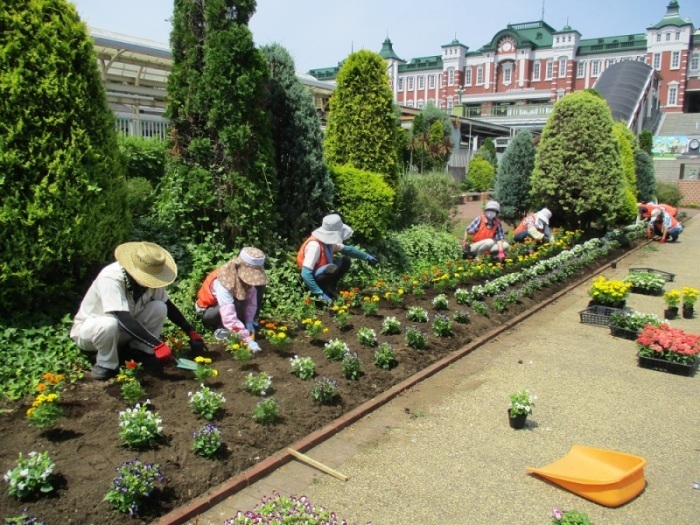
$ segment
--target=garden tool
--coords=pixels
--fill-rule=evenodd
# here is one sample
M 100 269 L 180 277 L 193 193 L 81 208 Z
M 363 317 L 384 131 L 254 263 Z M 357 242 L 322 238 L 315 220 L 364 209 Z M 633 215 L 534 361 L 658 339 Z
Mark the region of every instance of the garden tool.
M 197 369 L 197 365 L 198 366 L 196 362 L 192 360 L 183 358 L 177 358 L 177 367 L 180 368 L 193 371 Z

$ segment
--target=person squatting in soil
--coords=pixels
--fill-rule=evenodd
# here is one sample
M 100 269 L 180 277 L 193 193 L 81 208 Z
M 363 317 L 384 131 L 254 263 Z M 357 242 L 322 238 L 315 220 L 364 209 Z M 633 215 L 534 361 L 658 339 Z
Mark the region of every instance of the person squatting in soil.
M 676 242 L 679 235 L 683 230 L 682 224 L 668 213 L 662 207 L 657 207 L 651 213 L 650 219 L 647 225 L 647 238 L 652 238 L 653 235 L 659 236 L 659 242 L 664 243 L 668 240 L 671 242 Z
M 515 229 L 513 238 L 515 242 L 523 242 L 525 239 L 530 238 L 538 242 L 555 242 L 554 235 L 549 225 L 552 214 L 548 208 L 544 208 L 535 213 L 529 213 L 524 217 L 520 223 Z
M 353 234 L 353 228 L 343 223 L 339 214 L 332 214 L 324 217 L 321 227 L 313 231 L 310 237 L 302 244 L 297 253 L 296 262 L 301 271 L 301 276 L 304 282 L 313 295 L 324 301 L 334 300 L 337 296 L 336 290 L 338 283 L 351 267 L 350 257 L 366 261 L 371 265 L 375 265 L 379 262 L 377 258 L 355 247 L 342 244 Z M 335 253 L 341 253 L 342 257 L 334 258 Z
M 638 203 L 637 208 L 638 212 L 637 219 L 636 223 L 643 222 L 648 223 L 651 218 L 651 215 L 654 210 L 660 208 L 664 211 L 669 214 L 673 217 L 676 217 L 678 209 L 668 204 L 661 203 L 657 204 L 652 202 L 648 202 L 646 203 Z
M 258 328 L 258 320 L 264 294 L 268 280 L 264 267 L 265 255 L 261 250 L 253 247 L 245 247 L 240 251 L 238 256 L 208 274 L 198 292 L 195 307 L 204 324 L 218 331 L 223 329 L 229 332 L 236 332 L 252 352 L 260 351 L 260 345 L 253 340 Z
M 128 353 L 133 354 L 134 358 L 148 364 L 162 365 L 173 359 L 171 348 L 160 339 L 166 317 L 189 335 L 191 352 L 200 354 L 206 347 L 201 337 L 170 299 L 165 289 L 177 277 L 177 267 L 170 253 L 159 245 L 147 242 L 129 242 L 120 245 L 114 250 L 116 261 L 102 269 L 88 290 L 73 321 L 70 336 L 80 349 L 89 352 L 96 352 L 96 361 L 91 372 L 92 379 L 106 380 L 117 375 L 120 360 L 119 349 L 128 345 Z
M 476 217 L 466 228 L 462 244 L 463 254 L 464 258 L 479 257 L 488 252 L 492 254 L 497 254 L 498 260 L 502 262 L 505 258 L 505 250 L 510 246 L 504 239 L 504 234 L 501 222 L 498 218 L 500 211 L 500 204 L 495 201 L 487 201 L 483 214 Z

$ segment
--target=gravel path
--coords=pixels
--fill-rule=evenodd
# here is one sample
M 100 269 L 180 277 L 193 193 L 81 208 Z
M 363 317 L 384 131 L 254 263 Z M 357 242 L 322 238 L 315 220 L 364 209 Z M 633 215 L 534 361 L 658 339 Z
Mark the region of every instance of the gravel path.
M 256 491 L 306 494 L 313 504 L 331 509 L 351 523 L 380 525 L 551 524 L 551 507 L 583 510 L 596 525 L 694 525 L 700 523 L 700 490 L 693 490 L 693 481 L 700 481 L 700 429 L 697 422 L 700 373 L 691 378 L 637 368 L 635 342 L 612 337 L 607 328 L 580 324 L 578 312 L 588 306 L 587 285 L 581 286 L 512 329 L 307 453 L 350 477 L 347 483 L 316 472 L 310 481 L 285 469 L 309 469 L 294 463 L 282 468 L 279 476 L 259 482 Z M 645 492 L 628 504 L 612 509 L 597 505 L 527 473 L 527 466 L 545 466 L 566 454 L 573 443 L 631 453 L 647 458 Z M 662 245 L 653 242 L 602 273 L 608 277 L 623 278 L 631 267 L 652 267 L 676 274 L 675 281 L 666 285 L 666 290 L 687 285 L 700 288 L 700 219 L 689 220 L 679 243 Z M 506 412 L 509 393 L 525 386 L 539 398 L 525 430 L 510 430 Z M 196 523 L 222 523 L 216 519 L 233 516 L 231 509 L 249 508 L 250 496 L 233 496 L 224 505 L 213 509 Z M 631 295 L 627 305 L 638 311 L 662 315 L 664 307 L 661 297 Z M 698 334 L 700 322 L 697 318 L 673 320 L 672 325 Z

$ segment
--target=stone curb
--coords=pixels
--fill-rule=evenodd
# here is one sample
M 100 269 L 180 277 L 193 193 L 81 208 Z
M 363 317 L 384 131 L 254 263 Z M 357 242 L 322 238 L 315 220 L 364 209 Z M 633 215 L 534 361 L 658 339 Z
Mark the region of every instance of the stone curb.
M 600 267 L 584 277 L 472 342 L 401 382 L 385 392 L 366 402 L 322 428 L 291 444 L 289 448 L 302 452 L 309 450 L 370 413 L 376 410 L 410 388 L 435 374 L 516 325 L 605 270 L 618 263 L 626 257 L 640 250 L 652 242 L 648 240 L 622 256 Z M 157 525 L 180 525 L 208 510 L 218 503 L 258 481 L 294 459 L 285 448 L 266 458 L 238 475 L 215 487 L 203 495 L 161 517 L 153 523 Z

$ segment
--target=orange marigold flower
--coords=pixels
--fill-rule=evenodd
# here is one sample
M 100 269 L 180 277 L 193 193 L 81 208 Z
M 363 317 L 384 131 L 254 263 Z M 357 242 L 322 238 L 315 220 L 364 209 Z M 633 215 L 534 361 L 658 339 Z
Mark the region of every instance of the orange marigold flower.
M 133 360 L 130 360 L 125 362 L 125 365 L 127 369 L 135 369 L 138 367 L 138 363 Z
M 42 392 L 46 390 L 47 388 L 47 386 L 43 383 L 38 383 L 36 387 L 37 391 Z

